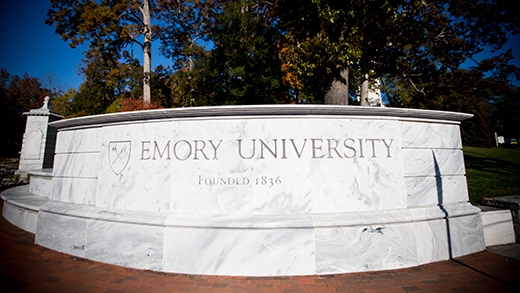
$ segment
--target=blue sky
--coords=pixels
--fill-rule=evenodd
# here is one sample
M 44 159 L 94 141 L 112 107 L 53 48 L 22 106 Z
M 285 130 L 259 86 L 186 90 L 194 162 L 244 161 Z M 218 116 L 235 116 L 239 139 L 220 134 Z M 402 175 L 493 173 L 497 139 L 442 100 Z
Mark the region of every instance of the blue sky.
M 82 81 L 78 69 L 83 57 L 82 53 L 86 48 L 86 46 L 71 49 L 54 31 L 54 27 L 45 24 L 46 14 L 51 5 L 49 0 L 8 0 L 3 3 L 0 12 L 0 22 L 2 29 L 0 35 L 2 42 L 0 53 L 0 68 L 4 68 L 12 75 L 17 75 L 21 76 L 25 73 L 32 77 L 42 78 L 46 74 L 54 75 L 62 89 L 78 88 Z M 509 40 L 507 47 L 511 47 L 516 57 L 514 63 L 520 67 L 520 34 Z M 171 65 L 170 61 L 157 54 L 158 45 L 154 45 L 152 64 L 153 68 L 159 65 Z M 140 48 L 135 48 L 135 54 L 139 54 Z
M 82 52 L 86 50 L 87 46 L 78 47 L 73 49 L 55 33 L 55 28 L 45 24 L 46 14 L 51 5 L 49 0 L 5 0 L 0 11 L 0 24 L 3 29 L 0 32 L 2 43 L 0 47 L 0 68 L 4 68 L 12 75 L 22 76 L 26 72 L 29 76 L 41 78 L 46 74 L 53 74 L 63 89 L 78 88 L 82 81 L 78 69 L 83 57 Z M 166 66 L 172 63 L 158 54 L 158 46 L 155 44 L 152 62 L 153 68 L 161 64 Z M 139 58 L 141 49 L 137 47 L 133 50 Z
M 17 75 L 21 76 L 25 73 L 32 77 L 41 77 L 48 72 L 54 74 L 64 88 L 78 87 L 81 82 L 81 78 L 78 73 L 78 66 L 82 58 L 82 48 L 72 49 L 54 32 L 54 28 L 45 24 L 46 14 L 50 6 L 50 1 L 42 0 L 19 0 L 17 1 L 5 1 L 0 12 L 0 19 L 1 25 L 4 29 L 0 32 L 0 37 L 4 43 L 1 47 L 0 62 L 0 67 L 5 69 L 12 75 Z

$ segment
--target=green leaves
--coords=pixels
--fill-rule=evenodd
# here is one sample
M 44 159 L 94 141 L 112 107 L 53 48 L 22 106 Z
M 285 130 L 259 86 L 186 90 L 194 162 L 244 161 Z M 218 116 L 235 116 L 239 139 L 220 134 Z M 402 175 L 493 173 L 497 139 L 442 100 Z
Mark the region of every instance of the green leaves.
M 143 50 L 145 63 L 143 76 L 144 100 L 149 97 L 148 78 L 151 70 L 148 65 L 150 59 L 147 53 L 150 49 L 150 40 L 149 14 L 146 9 L 148 1 L 106 0 L 99 1 L 83 0 L 74 1 L 66 0 L 52 0 L 51 8 L 48 12 L 46 23 L 56 26 L 56 32 L 73 48 L 88 41 L 89 49 L 85 52 L 86 62 L 99 58 L 110 60 L 129 59 L 125 49 L 134 44 L 141 46 Z M 115 82 L 109 82 L 105 85 L 110 88 L 115 88 Z M 111 75 L 107 79 L 112 81 L 116 71 L 109 71 Z M 138 39 L 139 35 L 144 35 L 144 42 Z
M 506 53 L 482 62 L 469 70 L 460 68 L 465 61 L 482 51 L 485 45 L 499 50 L 505 41 L 507 32 L 520 32 L 519 18 L 507 1 L 478 0 L 474 1 L 454 0 L 431 1 L 391 0 L 378 1 L 356 0 L 335 1 L 329 0 L 282 0 L 273 2 L 264 0 L 187 0 L 183 1 L 155 0 L 151 6 L 155 36 L 161 43 L 161 53 L 174 62 L 173 69 L 155 73 L 158 90 L 154 96 L 160 97 L 161 105 L 176 106 L 269 103 L 323 103 L 333 85 L 341 87 L 342 100 L 352 102 L 372 88 L 375 80 L 383 80 L 383 95 L 391 106 L 399 106 L 463 111 L 467 109 L 480 113 L 478 125 L 484 129 L 494 126 L 486 122 L 493 111 L 488 106 L 494 107 L 504 101 L 513 105 L 511 95 L 517 89 L 509 82 L 512 77 L 520 77 L 520 70 L 510 64 L 511 55 Z M 93 60 L 111 60 L 110 63 L 93 65 L 97 70 L 85 71 L 93 95 L 107 97 L 109 101 L 131 89 L 131 95 L 140 95 L 140 86 L 134 83 L 139 65 L 128 51 L 128 44 L 142 44 L 137 36 L 143 32 L 141 2 L 120 0 L 86 1 L 54 0 L 46 23 L 56 25 L 56 31 L 73 46 L 89 41 L 90 49 L 86 54 L 87 62 L 99 62 Z

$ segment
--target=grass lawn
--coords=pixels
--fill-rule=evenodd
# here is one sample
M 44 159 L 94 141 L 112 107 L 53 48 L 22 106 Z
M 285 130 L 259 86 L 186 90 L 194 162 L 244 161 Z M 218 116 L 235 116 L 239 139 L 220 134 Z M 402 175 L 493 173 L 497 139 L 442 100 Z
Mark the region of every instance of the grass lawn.
M 489 148 L 463 147 L 470 202 L 477 205 L 480 204 L 483 197 L 493 197 L 515 195 L 520 195 L 520 149 Z

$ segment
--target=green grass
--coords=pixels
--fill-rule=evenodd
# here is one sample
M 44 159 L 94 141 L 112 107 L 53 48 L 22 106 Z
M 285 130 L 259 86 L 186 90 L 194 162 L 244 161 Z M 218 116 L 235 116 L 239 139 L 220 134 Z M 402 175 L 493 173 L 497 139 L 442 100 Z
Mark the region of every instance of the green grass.
M 520 149 L 489 148 L 463 147 L 469 194 L 470 203 L 477 205 L 481 203 L 483 197 L 489 198 L 501 196 L 520 195 Z

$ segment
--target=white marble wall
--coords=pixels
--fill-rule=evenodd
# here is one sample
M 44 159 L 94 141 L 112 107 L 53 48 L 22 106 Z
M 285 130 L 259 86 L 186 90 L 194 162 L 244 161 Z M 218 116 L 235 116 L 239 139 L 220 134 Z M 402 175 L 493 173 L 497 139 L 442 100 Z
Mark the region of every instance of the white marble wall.
M 484 230 L 485 240 L 486 246 L 490 246 L 508 244 L 515 242 L 515 237 L 511 212 L 510 210 L 504 210 L 487 207 L 480 207 L 483 209 L 481 214 L 482 216 L 482 222 Z
M 283 119 L 246 119 L 182 120 L 109 126 L 100 130 L 101 148 L 96 206 L 146 211 L 215 214 L 252 213 L 314 213 L 356 211 L 407 207 L 402 170 L 392 166 L 401 165 L 399 126 L 398 121 L 339 119 L 300 119 L 287 117 Z M 233 180 L 236 184 L 211 184 L 211 180 Z M 74 168 L 79 177 L 93 177 L 82 169 Z M 73 159 L 59 158 L 65 167 Z M 59 165 L 62 175 L 67 175 L 68 169 Z M 371 129 L 370 134 L 366 134 L 365 128 Z M 84 168 L 94 170 L 87 164 Z M 383 145 L 382 138 L 388 146 Z
M 459 124 L 447 121 L 428 121 L 406 120 L 401 122 L 402 138 L 402 144 L 403 148 L 420 148 L 443 149 L 461 149 L 462 147 Z
M 122 223 L 103 221 L 87 221 L 88 226 L 86 238 L 86 244 L 87 248 L 84 257 L 95 260 L 123 266 L 160 271 L 163 270 L 162 264 L 163 254 L 163 234 L 164 228 L 156 226 L 149 226 L 138 224 Z
M 169 160 L 164 153 L 162 158 L 159 154 L 154 155 L 155 141 L 164 142 L 173 139 L 173 121 L 164 121 L 159 123 L 148 122 L 136 124 L 120 125 L 103 127 L 99 132 L 100 138 L 100 156 L 98 172 L 99 176 L 97 188 L 96 205 L 100 207 L 133 210 L 161 212 L 169 211 L 173 177 L 171 153 Z M 150 148 L 150 151 L 143 154 L 143 142 L 150 142 L 144 148 Z M 160 144 L 156 152 L 163 152 L 164 146 Z M 191 174 L 192 170 L 184 170 Z M 149 159 L 141 160 L 143 156 Z
M 29 210 L 12 204 L 13 203 L 4 202 L 2 210 L 2 216 L 10 222 L 20 228 L 24 230 L 32 233 L 36 233 L 37 221 L 38 216 L 38 212 L 33 210 Z
M 44 169 L 36 171 L 29 171 L 30 181 L 29 192 L 33 194 L 47 198 L 51 196 L 53 190 L 52 175 L 52 169 Z
M 37 196 L 29 192 L 29 185 L 23 185 L 17 187 L 11 188 L 1 193 L 1 197 L 4 202 L 2 212 L 3 217 L 13 224 L 24 230 L 32 233 L 36 233 L 38 217 L 39 207 L 48 202 L 47 198 L 41 196 Z
M 86 237 L 87 219 L 79 217 L 62 215 L 63 214 L 49 214 L 41 210 L 38 215 L 38 224 L 35 239 L 35 243 L 40 245 L 46 247 L 65 253 L 82 257 L 85 257 L 86 244 L 85 241 Z
M 164 271 L 184 273 L 253 276 L 305 275 L 316 274 L 314 232 L 312 228 L 300 229 L 283 228 L 279 229 L 207 229 L 183 227 L 168 227 L 163 242 L 169 244 L 164 248 Z
M 448 175 L 446 176 L 440 176 L 440 181 L 434 176 L 416 176 L 405 178 L 405 182 L 407 195 L 408 205 L 409 207 L 429 205 L 435 205 L 439 204 L 439 190 L 442 186 L 442 197 L 441 201 L 446 202 L 468 202 L 468 195 L 466 179 L 465 175 Z
M 36 243 L 63 252 L 99 261 L 132 267 L 179 273 L 198 274 L 260 276 L 323 274 L 381 270 L 409 267 L 459 256 L 483 250 L 483 241 L 479 235 L 480 217 L 477 208 L 462 203 L 448 206 L 446 212 L 453 216 L 445 220 L 445 213 L 436 207 L 426 207 L 409 210 L 404 209 L 381 212 L 318 214 L 312 216 L 294 215 L 236 215 L 202 216 L 165 213 L 109 211 L 91 206 L 49 202 L 40 209 Z
M 40 207 L 35 243 L 61 252 L 99 261 L 130 267 L 155 270 L 162 270 L 162 265 L 164 220 L 165 216 L 147 213 L 111 211 L 95 207 L 91 205 L 80 205 L 52 201 Z
M 444 202 L 467 201 L 463 159 L 457 124 L 436 124 L 405 121 L 338 119 L 307 119 L 283 119 L 271 119 L 216 120 L 209 123 L 204 120 L 188 120 L 142 123 L 60 131 L 54 171 L 55 187 L 53 194 L 55 200 L 134 210 L 186 212 L 191 213 L 239 213 L 251 211 L 262 213 L 342 212 L 438 204 L 438 188 L 442 188 Z M 116 175 L 110 165 L 110 142 L 130 142 L 130 157 L 121 173 Z M 262 184 L 262 176 L 282 182 L 271 187 L 251 184 L 243 185 L 205 185 L 204 180 L 219 178 L 246 179 L 250 182 L 259 179 Z M 340 145 L 346 138 L 353 139 L 347 142 L 358 151 L 357 156 L 340 159 L 335 150 L 329 151 L 328 139 L 338 139 Z M 176 159 L 172 146 L 180 140 L 177 154 L 183 158 L 182 147 L 189 143 L 195 148 L 194 140 L 206 145 L 196 161 L 192 150 L 191 157 L 185 160 Z M 388 150 L 379 142 L 375 142 L 377 159 L 372 159 L 371 141 L 364 143 L 364 158 L 360 158 L 359 139 L 380 138 L 392 141 L 390 150 L 392 158 L 382 158 Z M 249 162 L 238 157 L 237 139 L 242 139 L 242 156 L 251 157 L 252 139 L 255 139 L 256 154 Z M 262 157 L 260 139 L 271 149 L 278 148 L 276 159 L 265 147 Z M 216 160 L 209 139 L 216 145 L 220 143 Z M 343 148 L 339 154 L 355 155 L 352 150 Z M 241 196 L 220 196 L 229 193 L 230 188 Z M 377 180 L 360 180 L 364 178 L 372 178 L 377 173 Z M 363 129 L 371 129 L 368 137 Z M 319 138 L 313 146 L 311 138 Z M 434 157 L 439 169 L 435 170 Z M 285 149 L 282 155 L 282 138 Z M 403 169 L 393 167 L 403 164 Z M 334 174 L 322 177 L 318 174 Z
M 100 148 L 101 142 L 99 137 L 100 127 L 94 127 L 83 129 L 65 129 L 58 132 L 56 151 L 53 172 L 53 185 L 52 200 L 63 202 L 94 205 L 96 204 L 96 199 L 99 163 L 100 163 Z
M 455 123 L 439 122 L 441 123 L 402 121 L 403 155 L 406 159 L 404 163 L 404 174 L 408 208 L 435 206 L 444 214 L 443 219 L 434 220 L 417 224 L 417 231 L 418 263 L 422 264 L 451 257 L 456 257 L 485 249 L 481 217 L 468 203 L 468 195 L 459 125 Z M 457 205 L 468 211 L 457 212 L 460 216 L 454 215 Z
M 406 159 L 404 163 L 404 174 L 408 207 L 416 206 L 435 205 L 452 202 L 468 202 L 468 195 L 459 125 L 454 123 L 442 123 L 422 122 L 402 121 L 403 155 Z
M 419 118 L 414 118 L 411 109 L 403 112 L 406 117 L 375 115 L 392 111 L 383 109 L 370 116 L 328 115 L 294 115 L 179 117 L 164 114 L 164 119 L 139 120 L 140 112 L 85 118 L 85 125 L 60 129 L 58 137 L 51 201 L 40 209 L 36 238 L 38 244 L 70 254 L 130 267 L 191 274 L 240 275 L 262 276 L 323 274 L 403 268 L 446 259 L 482 250 L 484 242 L 479 210 L 469 205 L 458 121 L 447 121 L 448 114 L 437 120 L 438 112 L 416 111 Z
M 457 257 L 484 250 L 485 248 L 485 241 L 483 231 L 482 219 L 479 213 L 472 215 L 468 215 L 461 217 L 450 217 L 448 221 L 450 229 L 448 234 L 450 238 L 450 245 L 453 257 Z
M 419 265 L 433 262 L 441 260 L 447 260 L 450 256 L 450 245 L 448 241 L 447 225 L 446 220 L 441 218 L 442 219 L 434 219 L 427 221 L 416 222 L 414 231 L 415 242 L 417 246 L 417 264 Z

